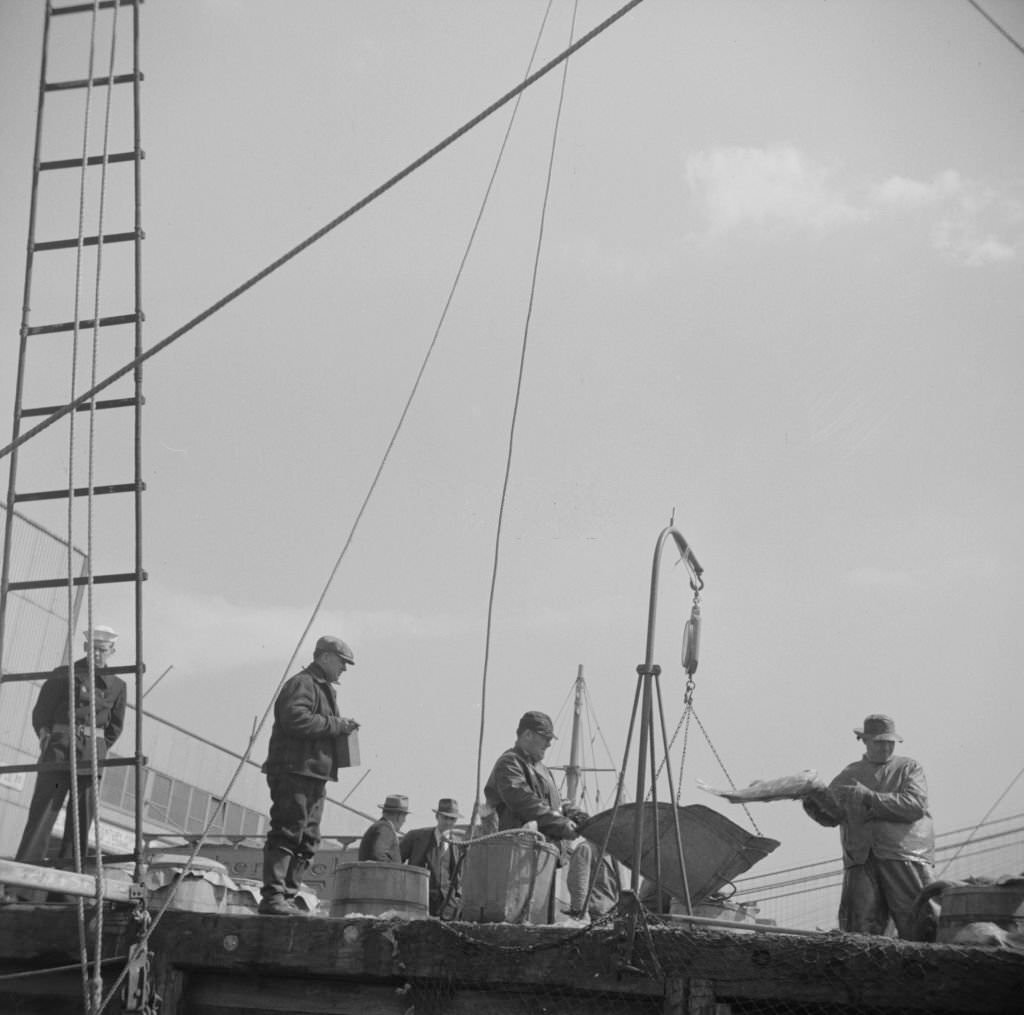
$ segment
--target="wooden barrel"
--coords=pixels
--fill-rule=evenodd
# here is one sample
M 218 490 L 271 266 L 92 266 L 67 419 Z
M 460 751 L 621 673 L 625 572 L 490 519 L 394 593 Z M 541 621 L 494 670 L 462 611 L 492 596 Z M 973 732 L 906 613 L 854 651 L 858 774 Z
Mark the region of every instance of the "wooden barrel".
M 339 865 L 335 878 L 335 895 L 331 902 L 330 916 L 361 915 L 381 916 L 386 914 L 410 918 L 420 918 L 429 916 L 428 898 L 429 872 L 424 868 L 393 863 L 366 861 L 357 861 Z
M 546 923 L 549 919 L 549 903 L 559 850 L 534 833 L 513 831 L 467 841 L 464 845 L 466 852 L 461 882 L 462 894 L 462 919 L 472 922 Z
M 1024 930 L 1024 881 L 1016 880 L 1012 883 L 1001 885 L 967 885 L 946 887 L 939 897 L 941 908 L 938 924 L 937 937 L 938 942 L 952 942 L 960 930 L 972 923 L 992 923 L 1005 930 Z
M 146 884 L 149 889 L 149 907 L 155 909 L 162 908 L 169 896 L 171 900 L 167 908 L 194 912 L 221 913 L 225 911 L 230 880 L 226 868 L 222 863 L 199 856 L 192 858 L 189 864 L 189 854 L 157 854 L 149 865 L 146 874 Z

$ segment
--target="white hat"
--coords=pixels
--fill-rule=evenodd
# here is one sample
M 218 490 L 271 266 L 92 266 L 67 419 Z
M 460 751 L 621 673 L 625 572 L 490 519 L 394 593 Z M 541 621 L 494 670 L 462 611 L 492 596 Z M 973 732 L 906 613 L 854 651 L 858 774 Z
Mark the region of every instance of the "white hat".
M 118 637 L 118 633 L 108 626 L 97 625 L 93 627 L 92 631 L 86 630 L 82 632 L 87 641 L 98 643 L 114 643 Z

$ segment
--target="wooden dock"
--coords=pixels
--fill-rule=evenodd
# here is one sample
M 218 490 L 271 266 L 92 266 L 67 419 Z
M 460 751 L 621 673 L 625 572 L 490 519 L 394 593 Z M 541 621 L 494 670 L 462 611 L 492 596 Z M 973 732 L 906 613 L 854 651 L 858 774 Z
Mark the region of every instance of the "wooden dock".
M 371 1015 L 599 1012 L 603 1015 L 649 1012 L 683 1015 L 731 1015 L 737 1013 L 868 1015 L 1019 1012 L 1024 991 L 1024 955 L 1015 952 L 840 934 L 800 935 L 615 920 L 594 927 L 456 923 L 362 917 L 330 918 L 207 914 L 169 909 L 158 922 L 149 941 L 149 977 L 161 999 L 160 1015 L 320 1015 L 327 1012 Z M 0 1012 L 55 1015 L 83 1011 L 76 906 L 68 904 L 11 904 L 0 910 Z M 108 905 L 103 908 L 103 966 L 108 989 L 121 971 L 138 930 L 128 907 Z M 95 909 L 87 906 L 89 935 L 95 931 Z M 126 1009 L 115 1000 L 104 1010 L 118 1014 Z

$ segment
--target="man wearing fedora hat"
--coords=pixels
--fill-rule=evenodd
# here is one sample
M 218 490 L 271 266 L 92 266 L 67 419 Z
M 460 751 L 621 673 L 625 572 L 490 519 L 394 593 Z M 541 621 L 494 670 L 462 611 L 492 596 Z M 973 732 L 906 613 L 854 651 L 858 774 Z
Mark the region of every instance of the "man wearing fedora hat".
M 804 809 L 813 820 L 827 827 L 839 826 L 843 851 L 844 877 L 839 912 L 839 929 L 853 933 L 886 934 L 891 919 L 900 938 L 920 939 L 922 932 L 921 916 L 916 905 L 924 888 L 931 883 L 934 858 L 934 832 L 928 808 L 926 776 L 917 760 L 894 754 L 896 742 L 902 742 L 891 716 L 872 713 L 853 732 L 865 747 L 863 758 L 845 767 L 831 782 L 828 794 L 815 794 L 803 800 Z
M 390 794 L 385 798 L 385 802 L 379 806 L 382 812 L 381 817 L 366 830 L 360 842 L 358 857 L 359 861 L 368 861 L 398 863 L 402 862 L 400 850 L 400 831 L 409 812 L 407 796 L 400 794 Z
M 452 840 L 452 832 L 461 814 L 456 800 L 452 798 L 441 798 L 435 811 L 436 826 L 411 829 L 402 838 L 400 846 L 401 859 L 410 865 L 424 868 L 429 871 L 429 914 L 447 919 L 455 918 L 459 909 L 459 891 L 457 881 L 458 859 L 456 844 Z
M 72 750 L 77 774 L 77 831 L 80 857 L 85 860 L 89 833 L 94 817 L 93 802 L 92 753 L 95 746 L 97 760 L 102 761 L 122 733 L 126 704 L 126 686 L 122 678 L 107 671 L 118 635 L 111 627 L 96 626 L 84 632 L 84 655 L 73 664 L 73 689 L 69 687 L 70 674 L 67 666 L 58 667 L 42 686 L 32 713 L 32 723 L 39 740 L 41 762 L 64 766 L 60 769 L 38 773 L 23 835 L 15 857 L 20 861 L 32 862 L 44 859 L 53 825 L 70 791 Z M 74 857 L 74 828 L 70 806 L 66 815 L 60 855 L 62 864 L 67 865 Z M 90 668 L 94 691 L 90 687 Z
M 351 764 L 348 739 L 360 726 L 355 720 L 339 716 L 334 687 L 348 667 L 355 664 L 352 649 L 338 636 L 321 636 L 315 644 L 313 662 L 285 682 L 274 704 L 274 720 L 267 759 L 263 766 L 271 796 L 270 825 L 264 849 L 263 889 L 259 912 L 265 915 L 295 915 L 302 912 L 295 905 L 302 877 L 320 843 L 320 825 L 328 780 L 336 782 L 338 768 Z

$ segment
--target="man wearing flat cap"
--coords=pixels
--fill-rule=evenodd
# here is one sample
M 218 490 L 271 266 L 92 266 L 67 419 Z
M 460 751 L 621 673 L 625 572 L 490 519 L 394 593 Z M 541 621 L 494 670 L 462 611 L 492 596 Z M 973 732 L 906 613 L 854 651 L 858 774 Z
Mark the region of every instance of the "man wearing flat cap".
M 553 776 L 543 762 L 544 755 L 555 737 L 552 721 L 546 713 L 528 710 L 521 718 L 517 727 L 515 743 L 497 759 L 484 788 L 484 831 L 502 831 L 530 825 L 559 845 L 560 866 L 568 864 L 566 879 L 570 897 L 570 908 L 565 913 L 575 919 L 585 918 L 584 905 L 590 883 L 591 845 L 579 837 L 578 826 L 588 820 L 588 815 L 563 803 Z
M 891 716 L 873 713 L 853 732 L 866 748 L 862 758 L 843 769 L 829 785 L 830 794 L 808 797 L 802 803 L 810 818 L 827 827 L 839 826 L 843 851 L 844 877 L 839 913 L 839 929 L 854 933 L 886 935 L 891 918 L 899 938 L 920 939 L 927 934 L 927 914 L 919 912 L 916 903 L 924 888 L 933 881 L 934 833 L 928 807 L 926 778 L 922 766 L 912 758 L 894 755 L 896 742 L 902 742 Z
M 122 733 L 126 703 L 126 685 L 120 677 L 108 672 L 109 661 L 115 651 L 117 633 L 110 627 L 96 626 L 84 632 L 84 655 L 72 666 L 73 686 L 69 687 L 70 674 L 67 666 L 58 667 L 42 686 L 32 713 L 32 723 L 40 744 L 40 762 L 62 766 L 55 770 L 38 772 L 25 828 L 16 856 L 19 861 L 32 862 L 43 860 L 55 821 L 70 792 L 72 760 L 77 774 L 77 829 L 80 858 L 85 861 L 89 831 L 94 821 L 92 763 L 94 748 L 97 760 L 102 761 Z M 67 866 L 74 856 L 73 808 L 68 804 L 60 855 L 62 865 Z
M 429 915 L 451 920 L 459 913 L 460 895 L 457 879 L 459 846 L 452 840 L 452 832 L 461 814 L 456 800 L 452 798 L 441 798 L 435 811 L 436 826 L 412 829 L 403 836 L 400 845 L 401 859 L 410 865 L 424 868 L 429 871 Z
M 355 658 L 351 648 L 337 636 L 322 636 L 316 642 L 313 661 L 299 673 L 287 679 L 274 704 L 274 720 L 267 759 L 263 766 L 271 796 L 270 826 L 265 844 L 262 897 L 258 912 L 267 915 L 295 915 L 302 912 L 295 904 L 303 875 L 320 843 L 320 825 L 326 793 L 326 781 L 336 781 L 338 767 L 348 767 L 353 761 L 349 739 L 360 726 L 355 720 L 340 716 L 334 687 Z
M 389 862 L 398 864 L 402 862 L 400 847 L 400 831 L 409 812 L 407 796 L 399 794 L 390 794 L 380 806 L 383 815 L 367 829 L 360 842 L 358 857 L 359 861 Z

